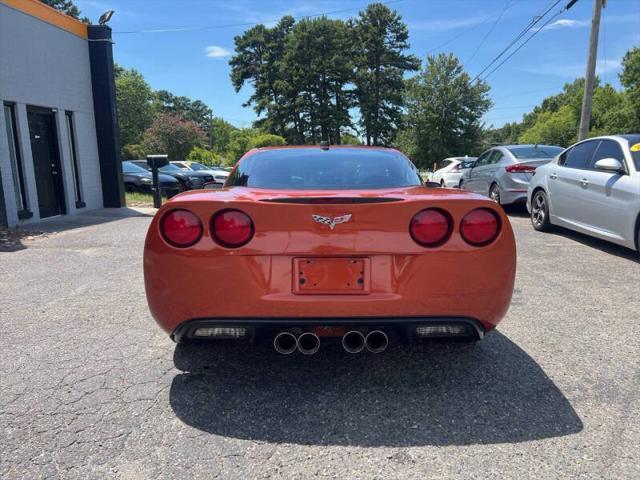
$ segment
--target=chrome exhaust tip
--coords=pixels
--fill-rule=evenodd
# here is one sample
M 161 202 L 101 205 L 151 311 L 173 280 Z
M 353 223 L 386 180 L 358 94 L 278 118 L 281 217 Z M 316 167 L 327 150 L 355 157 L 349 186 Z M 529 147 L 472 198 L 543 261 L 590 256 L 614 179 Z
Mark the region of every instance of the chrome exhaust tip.
M 313 355 L 319 350 L 320 346 L 320 340 L 318 336 L 314 333 L 310 332 L 304 332 L 298 337 L 297 342 L 297 347 L 299 351 L 303 354 L 308 355 Z
M 373 353 L 380 353 L 386 350 L 388 346 L 388 337 L 383 331 L 375 330 L 368 333 L 365 340 L 365 343 L 367 350 Z
M 342 338 L 342 345 L 345 351 L 349 353 L 359 353 L 364 350 L 365 346 L 365 336 L 359 331 L 353 330 L 344 334 Z
M 281 354 L 286 355 L 293 353 L 297 349 L 298 340 L 295 335 L 289 332 L 284 331 L 279 333 L 274 339 L 273 344 L 276 351 Z

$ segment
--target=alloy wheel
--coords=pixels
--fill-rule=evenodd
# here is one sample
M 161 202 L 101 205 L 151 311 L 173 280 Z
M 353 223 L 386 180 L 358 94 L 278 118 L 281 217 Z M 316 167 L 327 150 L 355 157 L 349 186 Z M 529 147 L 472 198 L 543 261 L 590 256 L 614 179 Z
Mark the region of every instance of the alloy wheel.
M 535 226 L 539 227 L 543 225 L 545 220 L 546 214 L 546 200 L 544 196 L 540 191 L 534 197 L 532 205 L 531 219 Z
M 490 199 L 499 204 L 500 204 L 500 195 L 499 188 L 498 186 L 494 184 L 491 188 L 489 194 Z

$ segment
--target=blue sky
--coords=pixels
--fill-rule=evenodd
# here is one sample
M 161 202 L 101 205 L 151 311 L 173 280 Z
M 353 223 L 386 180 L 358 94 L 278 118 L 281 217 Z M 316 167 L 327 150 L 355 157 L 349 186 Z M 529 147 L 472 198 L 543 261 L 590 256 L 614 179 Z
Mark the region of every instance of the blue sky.
M 154 89 L 165 89 L 177 94 L 205 101 L 217 115 L 240 127 L 249 126 L 255 118 L 252 109 L 242 106 L 249 94 L 248 88 L 236 94 L 230 82 L 228 61 L 234 49 L 233 38 L 257 22 L 269 25 L 286 13 L 298 17 L 327 13 L 330 18 L 349 18 L 368 5 L 364 0 L 335 0 L 321 1 L 299 0 L 154 0 L 75 0 L 83 13 L 95 22 L 101 13 L 112 8 L 116 12 L 110 23 L 113 32 L 115 60 L 125 67 L 139 70 Z M 451 52 L 459 57 L 470 74 L 475 76 L 528 24 L 532 17 L 544 11 L 555 0 L 399 0 L 388 2 L 389 6 L 399 12 L 409 27 L 411 51 L 424 61 L 427 53 Z M 501 125 L 509 121 L 517 120 L 545 97 L 560 91 L 563 84 L 584 75 L 593 0 L 579 0 L 573 8 L 559 16 L 500 68 L 487 79 L 495 105 L 485 117 L 487 124 Z M 640 46 L 640 0 L 607 0 L 600 32 L 597 72 L 600 77 L 619 88 L 618 75 L 623 54 L 633 46 Z M 567 0 L 563 0 L 550 14 L 556 13 Z

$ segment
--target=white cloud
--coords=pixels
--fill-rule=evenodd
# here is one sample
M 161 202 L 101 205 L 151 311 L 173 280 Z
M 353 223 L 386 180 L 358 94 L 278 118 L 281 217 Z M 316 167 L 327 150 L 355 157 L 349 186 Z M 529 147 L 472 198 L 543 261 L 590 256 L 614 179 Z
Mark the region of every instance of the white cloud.
M 583 20 L 564 19 L 560 19 L 553 22 L 542 29 L 543 31 L 550 30 L 555 30 L 565 28 L 579 28 L 588 26 L 590 22 Z
M 229 56 L 231 52 L 223 47 L 217 46 L 210 46 L 206 47 L 205 52 L 207 57 L 216 58 L 221 58 Z

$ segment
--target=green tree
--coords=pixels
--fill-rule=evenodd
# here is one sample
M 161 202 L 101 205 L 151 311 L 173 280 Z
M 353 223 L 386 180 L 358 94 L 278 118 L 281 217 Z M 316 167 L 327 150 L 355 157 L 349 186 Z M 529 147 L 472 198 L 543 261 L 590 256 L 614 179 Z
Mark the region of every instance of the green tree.
M 227 154 L 230 160 L 234 162 L 238 160 L 245 153 L 252 148 L 251 143 L 252 139 L 264 133 L 260 129 L 247 128 L 245 129 L 238 129 L 231 133 Z
M 123 160 L 127 160 L 144 159 L 146 158 L 146 153 L 142 145 L 138 144 L 127 144 L 122 147 L 122 152 L 121 156 Z
M 301 121 L 297 131 L 302 134 L 306 142 L 317 143 L 324 139 L 336 144 L 341 144 L 341 135 L 344 130 L 351 129 L 352 124 L 349 110 L 353 104 L 353 93 L 347 86 L 352 79 L 353 67 L 348 26 L 342 21 L 322 18 L 306 19 L 296 24 L 288 37 L 283 62 L 287 78 L 291 81 L 298 93 L 297 106 Z
M 157 112 L 166 112 L 176 114 L 187 120 L 194 122 L 201 126 L 206 128 L 212 116 L 212 110 L 203 101 L 199 100 L 192 101 L 189 97 L 183 96 L 177 96 L 166 90 L 160 90 L 153 93 L 153 105 Z
M 184 119 L 177 114 L 169 113 L 162 113 L 157 115 L 150 127 L 144 132 L 142 145 L 145 151 L 149 154 L 167 154 L 170 160 L 184 160 L 187 156 L 195 147 L 204 145 L 205 141 L 205 136 L 201 127 L 195 123 Z
M 222 159 L 222 157 L 211 150 L 196 146 L 189 153 L 186 158 L 187 160 L 194 161 L 207 165 L 214 166 L 219 165 Z
M 406 120 L 407 125 L 398 139 L 398 145 L 420 166 L 425 167 L 448 156 L 477 153 L 483 136 L 481 120 L 492 104 L 488 96 L 489 86 L 483 82 L 473 83 L 454 54 L 440 54 L 436 57 L 432 56 L 428 57 L 426 67 L 415 77 L 408 81 L 405 99 L 407 112 Z
M 296 108 L 298 95 L 295 84 L 286 76 L 283 62 L 286 40 L 295 23 L 293 17 L 285 16 L 272 28 L 268 28 L 261 24 L 253 27 L 234 39 L 236 52 L 229 62 L 231 67 L 231 81 L 237 92 L 247 83 L 252 84 L 253 92 L 245 106 L 253 106 L 255 112 L 260 118 L 255 125 L 270 132 L 291 138 L 296 136 L 302 142 L 303 133 L 300 129 L 300 115 Z
M 249 146 L 251 148 L 258 148 L 272 146 L 281 146 L 286 145 L 286 140 L 282 137 L 277 135 L 269 134 L 262 134 L 254 137 L 250 139 Z
M 225 154 L 229 149 L 229 145 L 233 132 L 237 130 L 233 125 L 221 118 L 212 118 L 209 124 L 209 128 L 210 144 L 213 151 L 219 154 Z
M 40 0 L 41 2 L 62 12 L 76 19 L 88 24 L 92 22 L 85 16 L 81 18 L 81 12 L 79 8 L 74 4 L 73 0 Z
M 570 105 L 564 105 L 556 111 L 546 111 L 539 114 L 534 125 L 521 134 L 518 140 L 520 143 L 537 144 L 549 144 L 563 146 L 569 146 L 577 140 L 577 127 L 579 118 L 577 118 L 575 112 Z
M 139 144 L 145 131 L 151 124 L 155 113 L 151 103 L 153 98 L 152 90 L 141 74 L 134 69 L 125 69 L 116 65 L 116 76 L 115 81 L 118 118 L 121 142 L 124 151 L 124 147 L 131 144 Z
M 635 47 L 627 52 L 623 58 L 622 69 L 620 76 L 620 83 L 624 86 L 627 97 L 625 109 L 628 109 L 628 115 L 631 116 L 630 120 L 632 123 L 627 127 L 631 131 L 640 131 L 640 47 Z
M 400 123 L 402 111 L 403 78 L 406 72 L 418 70 L 420 66 L 419 58 L 402 53 L 409 48 L 407 25 L 402 21 L 402 17 L 381 3 L 369 4 L 366 10 L 360 12 L 358 18 L 352 22 L 356 65 L 355 76 L 356 91 L 360 113 L 360 125 L 364 131 L 367 145 L 389 144 L 394 138 Z

